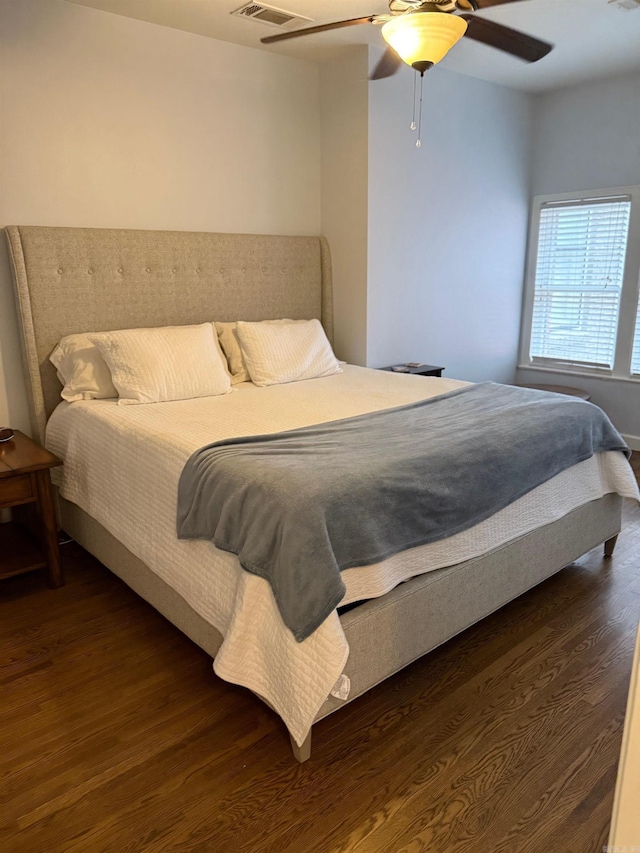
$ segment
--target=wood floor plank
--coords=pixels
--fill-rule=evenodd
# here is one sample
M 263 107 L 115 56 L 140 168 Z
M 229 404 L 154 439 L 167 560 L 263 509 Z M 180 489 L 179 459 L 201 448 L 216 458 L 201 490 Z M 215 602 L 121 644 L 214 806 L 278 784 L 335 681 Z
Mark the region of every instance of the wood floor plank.
M 563 773 L 559 775 L 535 804 L 523 814 L 504 837 L 493 846 L 494 853 L 511 853 L 515 849 L 528 853 L 557 845 L 559 839 L 568 839 L 568 844 L 572 844 L 574 834 L 580 826 L 582 818 L 591 818 L 592 812 L 586 807 L 595 786 L 600 785 L 610 791 L 615 783 L 614 763 L 616 755 L 614 744 L 621 736 L 624 714 L 622 710 L 602 728 L 595 739 L 584 748 L 578 758 L 568 764 Z M 608 768 L 603 774 L 603 766 Z
M 552 713 L 558 718 L 558 735 L 566 724 L 565 715 L 571 712 L 571 705 L 563 695 L 554 696 L 550 712 L 548 707 L 542 717 L 539 708 L 530 708 L 547 693 L 553 693 L 555 681 L 550 681 L 541 671 L 539 686 L 531 685 L 531 690 L 523 696 L 515 694 L 516 699 L 508 710 L 527 723 L 526 731 L 514 731 L 512 722 L 500 696 L 496 697 L 494 708 L 489 705 L 485 718 L 478 720 L 475 728 L 461 726 L 452 732 L 448 741 L 440 741 L 437 731 L 433 742 L 429 741 L 427 732 L 424 741 L 431 765 L 425 765 L 419 750 L 408 745 L 404 749 L 406 761 L 404 786 L 387 792 L 384 807 L 374 818 L 371 837 L 367 837 L 366 850 L 392 850 L 398 842 L 394 832 L 405 821 L 413 803 L 415 808 L 411 818 L 429 823 L 434 833 L 429 843 L 437 842 L 435 814 L 441 814 L 444 806 L 440 792 L 447 791 L 447 809 L 453 795 L 463 790 L 465 776 L 473 778 L 473 785 L 481 783 L 484 760 L 493 761 L 493 766 L 508 755 L 507 743 L 516 736 L 526 744 L 533 733 L 532 750 L 538 749 L 540 731 L 531 731 L 531 725 L 526 716 L 533 717 L 533 723 L 543 728 L 545 737 L 555 735 L 551 721 Z M 583 681 L 579 678 L 574 685 L 564 685 L 562 692 L 574 694 L 575 701 L 581 704 L 580 694 L 576 688 L 581 688 Z M 356 836 L 337 849 L 359 849 Z M 459 803 L 457 822 L 467 808 Z M 308 838 L 304 849 L 317 849 Z M 515 753 L 517 768 L 522 762 L 522 755 Z M 583 663 L 583 676 L 590 668 L 589 661 Z M 599 675 L 597 669 L 590 677 L 597 681 Z M 478 793 L 468 799 L 478 801 Z M 451 846 L 451 840 L 447 838 L 446 850 Z M 436 708 L 433 713 L 442 712 L 443 708 Z M 352 768 L 357 778 L 358 768 Z M 581 644 L 586 652 L 587 645 Z
M 395 821 L 388 824 L 370 840 L 377 850 L 403 850 L 410 840 L 419 849 L 440 849 L 453 851 L 485 847 L 480 828 L 490 825 L 493 833 L 499 825 L 500 817 L 526 806 L 532 792 L 548 772 L 562 770 L 562 764 L 555 753 L 546 756 L 539 746 L 548 739 L 557 743 L 562 737 L 562 760 L 570 759 L 575 751 L 583 751 L 585 735 L 591 734 L 585 718 L 567 732 L 567 718 L 578 718 L 581 706 L 580 689 L 583 679 L 579 676 L 558 690 L 544 690 L 548 699 L 542 704 L 535 702 L 529 704 L 516 728 L 505 720 L 494 730 L 472 743 L 470 749 L 456 751 L 456 760 L 447 774 L 437 773 L 426 800 L 422 785 L 405 802 Z M 525 763 L 530 768 L 525 779 L 520 772 Z M 596 669 L 591 676 L 595 681 L 601 675 Z
M 600 548 L 316 726 L 312 759 L 302 767 L 293 761 L 284 727 L 275 715 L 246 691 L 215 679 L 209 658 L 75 544 L 63 547 L 67 586 L 50 591 L 36 574 L 7 579 L 0 586 L 0 850 L 10 853 L 138 853 L 353 853 L 477 853 L 481 851 L 591 853 L 606 844 L 640 599 L 640 510 L 629 502 L 614 558 L 605 562 Z

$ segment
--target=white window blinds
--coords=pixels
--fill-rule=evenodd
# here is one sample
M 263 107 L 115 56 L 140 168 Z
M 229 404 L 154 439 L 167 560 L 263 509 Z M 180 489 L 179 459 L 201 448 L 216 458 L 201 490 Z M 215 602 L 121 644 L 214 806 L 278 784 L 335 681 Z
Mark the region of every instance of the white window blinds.
M 631 205 L 631 196 L 545 204 L 541 209 L 540 217 L 530 352 L 530 358 L 612 369 L 615 354 L 618 318 L 625 264 Z M 640 373 L 640 344 L 636 332 L 637 369 Z
M 632 354 L 631 373 L 635 375 L 640 375 L 640 305 L 639 303 L 636 322 L 634 342 Z

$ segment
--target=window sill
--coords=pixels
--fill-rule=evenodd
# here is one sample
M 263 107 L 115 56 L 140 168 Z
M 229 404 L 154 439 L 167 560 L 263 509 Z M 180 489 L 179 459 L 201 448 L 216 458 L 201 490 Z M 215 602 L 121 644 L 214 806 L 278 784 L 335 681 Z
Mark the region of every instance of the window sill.
M 570 376 L 577 376 L 591 379 L 608 381 L 625 382 L 640 385 L 640 376 L 621 376 L 610 373 L 606 373 L 595 371 L 584 370 L 526 364 L 518 364 L 517 369 L 545 373 L 549 373 Z

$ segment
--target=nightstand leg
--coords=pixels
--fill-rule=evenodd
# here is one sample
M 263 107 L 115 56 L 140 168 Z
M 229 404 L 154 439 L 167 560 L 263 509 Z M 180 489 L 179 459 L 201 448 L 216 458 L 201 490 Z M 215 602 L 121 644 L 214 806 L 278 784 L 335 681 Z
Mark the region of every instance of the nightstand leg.
M 57 587 L 64 585 L 64 580 L 59 551 L 57 525 L 49 470 L 41 470 L 36 472 L 39 509 L 41 518 L 44 541 L 44 546 L 48 564 L 47 572 L 50 586 Z

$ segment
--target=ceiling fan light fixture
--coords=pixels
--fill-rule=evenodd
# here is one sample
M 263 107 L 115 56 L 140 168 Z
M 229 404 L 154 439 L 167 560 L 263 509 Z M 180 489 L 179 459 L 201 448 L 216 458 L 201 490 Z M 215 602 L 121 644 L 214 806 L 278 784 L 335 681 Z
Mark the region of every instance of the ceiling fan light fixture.
M 397 53 L 406 64 L 422 71 L 441 61 L 451 48 L 460 40 L 467 30 L 467 22 L 462 18 L 451 14 L 438 12 L 415 12 L 398 16 L 385 23 L 381 30 L 384 39 Z

